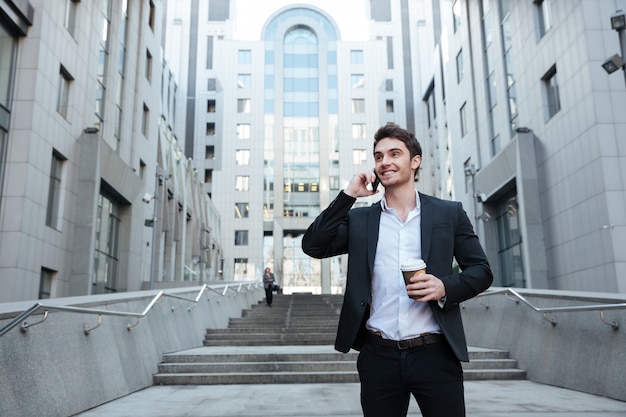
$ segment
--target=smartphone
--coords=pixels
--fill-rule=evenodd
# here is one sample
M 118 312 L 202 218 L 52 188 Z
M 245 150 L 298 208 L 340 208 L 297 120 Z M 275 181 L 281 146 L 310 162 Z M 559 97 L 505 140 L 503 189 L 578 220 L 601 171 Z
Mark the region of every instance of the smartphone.
M 375 175 L 375 179 L 373 183 L 372 184 L 372 191 L 376 191 L 380 183 L 380 180 L 375 170 L 375 168 L 373 171 Z

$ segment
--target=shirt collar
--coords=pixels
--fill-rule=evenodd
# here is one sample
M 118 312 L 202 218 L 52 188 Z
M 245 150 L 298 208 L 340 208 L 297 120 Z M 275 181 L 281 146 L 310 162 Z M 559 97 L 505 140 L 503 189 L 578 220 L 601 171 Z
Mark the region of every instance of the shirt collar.
M 383 192 L 383 195 L 381 199 L 381 207 L 383 212 L 388 212 L 393 209 L 391 208 L 387 205 L 386 199 L 386 196 Z M 420 209 L 420 200 L 419 193 L 416 189 L 416 209 Z

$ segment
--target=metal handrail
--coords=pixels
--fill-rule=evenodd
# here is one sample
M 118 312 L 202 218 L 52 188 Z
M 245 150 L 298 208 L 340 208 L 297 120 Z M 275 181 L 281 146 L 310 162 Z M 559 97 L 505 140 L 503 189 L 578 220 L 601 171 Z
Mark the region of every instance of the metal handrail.
M 161 301 L 165 297 L 169 297 L 183 301 L 188 301 L 193 304 L 186 310 L 190 311 L 195 307 L 204 293 L 210 290 L 214 291 L 224 296 L 229 288 L 239 293 L 243 287 L 240 283 L 237 290 L 228 284 L 225 285 L 222 293 L 204 283 L 197 294 L 193 299 L 162 291 L 157 293 L 143 311 L 139 313 L 91 308 L 46 304 L 38 302 L 28 309 L 22 312 L 6 325 L 0 329 L 0 337 L 16 326 L 20 326 L 20 331 L 25 332 L 31 327 L 44 322 L 48 317 L 48 311 L 59 311 L 90 314 L 98 314 L 98 323 L 95 327 L 83 329 L 85 335 L 89 335 L 90 332 L 100 326 L 103 315 L 111 316 L 134 317 L 137 321 L 133 324 L 127 324 L 127 330 L 131 330 L 138 325 L 140 320 L 148 314 L 155 304 Z M 39 311 L 44 309 L 43 318 L 37 322 L 31 323 L 26 322 L 25 319 Z M 248 284 L 247 289 L 260 285 L 257 282 Z
M 489 305 L 481 302 L 480 297 L 489 296 L 499 294 L 504 294 L 505 298 L 519 303 L 520 301 L 527 306 L 536 312 L 543 313 L 544 318 L 553 325 L 557 324 L 556 319 L 548 317 L 548 313 L 565 312 L 596 311 L 600 311 L 600 318 L 602 322 L 611 326 L 615 330 L 619 330 L 619 324 L 617 321 L 607 322 L 604 318 L 604 310 L 613 310 L 626 309 L 626 302 L 622 303 L 608 304 L 596 304 L 572 306 L 554 307 L 537 307 L 531 303 L 518 292 L 511 288 L 502 288 L 504 289 L 493 290 L 489 290 L 477 296 L 478 302 L 488 309 Z M 515 298 L 511 297 L 512 294 Z

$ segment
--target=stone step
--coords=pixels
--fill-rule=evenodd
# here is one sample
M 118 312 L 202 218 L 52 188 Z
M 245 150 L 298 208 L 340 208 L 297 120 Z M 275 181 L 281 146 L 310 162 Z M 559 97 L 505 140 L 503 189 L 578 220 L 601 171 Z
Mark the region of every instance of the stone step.
M 221 363 L 209 362 L 187 363 L 163 363 L 158 366 L 159 373 L 228 373 L 226 372 L 241 373 L 278 372 L 353 372 L 355 369 L 355 362 L 339 360 L 341 361 L 326 361 L 322 362 L 314 361 L 304 361 L 288 362 L 284 361 L 274 362 L 225 362 Z
M 288 345 L 292 346 L 313 345 L 325 344 L 328 345 L 333 345 L 335 341 L 335 336 L 325 338 L 314 338 L 306 339 L 301 337 L 295 338 L 283 338 L 243 340 L 228 340 L 228 346 L 281 346 Z M 206 340 L 202 342 L 204 346 L 224 346 L 226 342 L 218 340 Z
M 522 380 L 526 379 L 526 371 L 519 369 L 491 369 L 469 370 L 464 370 L 464 380 L 469 381 L 502 380 Z
M 225 329 L 207 329 L 206 335 L 221 334 L 255 333 L 283 333 L 288 332 L 309 333 L 313 332 L 322 333 L 336 333 L 337 326 L 317 326 L 312 325 L 308 326 L 268 326 L 240 327 Z
M 307 362 L 340 361 L 356 363 L 359 353 L 353 350 L 347 353 L 336 352 L 331 346 L 324 346 L 325 353 L 309 352 L 310 349 L 293 348 L 294 353 L 283 353 L 283 349 L 279 347 L 265 350 L 260 349 L 230 349 L 226 347 L 217 353 L 212 348 L 206 349 L 200 348 L 194 349 L 194 353 L 182 352 L 165 353 L 162 358 L 162 363 L 204 363 L 263 362 L 292 362 L 303 361 Z M 516 360 L 508 358 L 507 351 L 498 350 L 469 348 L 469 354 L 470 362 L 462 364 L 467 367 L 469 363 L 475 366 L 484 366 L 490 362 L 502 362 L 514 366 L 518 365 Z M 311 350 L 319 350 L 322 346 L 317 346 Z M 232 350 L 233 353 L 227 353 Z
M 236 372 L 214 373 L 159 373 L 154 376 L 154 384 L 159 385 L 215 385 L 238 384 L 284 384 L 335 383 L 359 383 L 358 371 L 349 371 L 313 372 L 309 371 L 303 372 Z M 482 371 L 464 371 L 464 381 L 488 380 L 522 380 L 526 378 L 525 370 L 484 370 Z
M 346 354 L 338 353 L 307 353 L 297 354 L 257 353 L 206 355 L 170 354 L 164 356 L 164 362 L 159 365 L 159 372 L 154 377 L 155 384 L 196 384 L 200 385 L 223 384 L 312 383 L 329 383 L 358 382 L 358 373 L 356 369 L 356 360 L 359 353 L 353 352 Z M 516 369 L 517 362 L 512 359 L 501 359 L 502 350 L 476 352 L 470 351 L 471 361 L 463 364 L 465 380 L 516 380 L 525 379 L 526 375 L 525 371 Z M 472 359 L 476 357 L 494 356 L 492 359 Z
M 238 384 L 291 384 L 302 383 L 306 384 L 311 383 L 354 383 L 359 382 L 357 372 L 287 372 L 265 373 L 260 373 L 230 373 L 208 374 L 199 373 L 167 374 L 158 374 L 154 375 L 154 383 L 157 385 L 215 385 Z
M 356 360 L 342 360 L 306 361 L 302 360 L 292 361 L 262 361 L 258 362 L 252 361 L 214 362 L 164 362 L 158 365 L 158 373 L 195 373 L 256 372 L 337 372 L 355 371 L 356 367 Z M 479 370 L 483 372 L 504 373 L 508 370 L 517 375 L 523 375 L 524 371 L 516 369 L 516 360 L 500 361 L 489 361 L 482 363 L 475 361 L 462 364 L 465 374 L 477 374 Z
M 229 333 L 225 334 L 214 334 L 206 335 L 204 341 L 237 341 L 254 339 L 255 340 L 263 340 L 268 339 L 270 340 L 278 338 L 285 339 L 291 338 L 292 339 L 301 338 L 306 339 L 325 338 L 332 337 L 334 340 L 334 332 L 317 333 L 311 332 L 296 332 L 292 330 L 288 332 L 272 333 L 237 333 L 233 334 Z
M 347 354 L 336 352 L 333 348 L 342 300 L 341 296 L 282 295 L 276 295 L 271 309 L 263 301 L 243 312 L 241 317 L 229 319 L 228 329 L 207 329 L 203 341 L 204 347 L 165 355 L 154 377 L 154 384 L 206 385 L 217 384 L 325 383 L 359 382 L 356 367 L 358 352 L 352 351 Z M 470 362 L 462 364 L 466 380 L 517 380 L 526 378 L 526 372 L 517 368 L 517 361 L 510 358 L 507 351 L 478 348 L 469 348 Z

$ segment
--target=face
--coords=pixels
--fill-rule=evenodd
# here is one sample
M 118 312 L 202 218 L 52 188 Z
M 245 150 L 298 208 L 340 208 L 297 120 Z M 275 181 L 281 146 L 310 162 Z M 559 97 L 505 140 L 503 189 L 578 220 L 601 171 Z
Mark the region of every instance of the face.
M 421 162 L 421 158 L 418 154 L 411 159 L 409 150 L 403 142 L 394 138 L 389 137 L 380 140 L 376 145 L 374 152 L 374 157 L 376 165 L 376 171 L 384 187 L 387 188 L 408 183 L 413 183 L 415 171 L 419 166 Z

